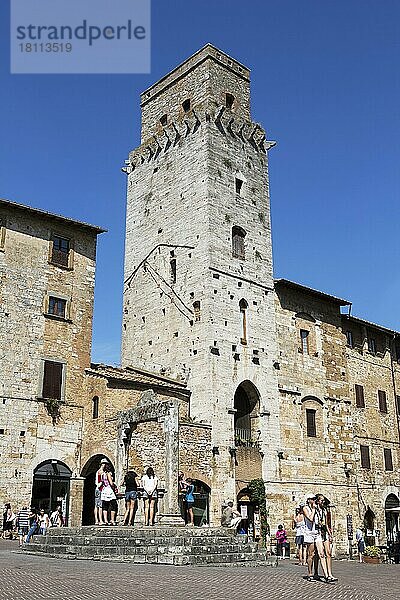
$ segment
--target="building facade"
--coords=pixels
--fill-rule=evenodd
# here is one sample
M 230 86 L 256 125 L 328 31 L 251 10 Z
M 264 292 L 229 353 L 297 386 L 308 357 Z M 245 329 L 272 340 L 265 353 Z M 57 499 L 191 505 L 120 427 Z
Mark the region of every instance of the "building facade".
M 0 397 L 0 453 L 5 467 L 0 476 L 0 501 L 52 505 L 62 502 L 70 524 L 93 523 L 94 475 L 102 455 L 111 461 L 118 484 L 128 468 L 140 474 L 151 464 L 160 478 L 161 496 L 158 511 L 159 522 L 179 522 L 177 478 L 180 469 L 196 480 L 195 524 L 219 524 L 222 503 L 233 498 L 251 518 L 254 509 L 247 489 L 251 479 L 264 479 L 271 530 L 282 522 L 289 530 L 294 509 L 309 491 L 321 492 L 330 500 L 338 551 L 348 551 L 348 529 L 365 523 L 369 542 L 394 541 L 399 532 L 400 480 L 400 337 L 399 333 L 351 316 L 351 302 L 273 276 L 267 153 L 273 146 L 260 125 L 251 119 L 249 69 L 209 44 L 141 94 L 142 126 L 141 146 L 130 153 L 124 170 L 127 176 L 127 210 L 121 367 L 90 364 L 96 238 L 101 229 L 6 201 L 0 201 L 0 322 L 2 334 Z

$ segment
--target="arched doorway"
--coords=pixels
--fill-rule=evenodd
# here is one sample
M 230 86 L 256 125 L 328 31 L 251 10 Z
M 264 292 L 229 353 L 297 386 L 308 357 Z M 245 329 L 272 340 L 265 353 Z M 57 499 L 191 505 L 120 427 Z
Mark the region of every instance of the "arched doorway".
M 375 514 L 369 506 L 368 506 L 364 516 L 365 541 L 366 545 L 375 545 Z
M 34 471 L 33 478 L 31 506 L 38 508 L 43 508 L 51 512 L 55 509 L 57 505 L 61 504 L 63 514 L 66 524 L 68 521 L 69 495 L 70 491 L 70 481 L 72 472 L 67 465 L 57 460 L 48 460 L 39 464 Z
M 258 509 L 256 504 L 250 500 L 250 493 L 247 487 L 241 489 L 237 495 L 237 503 L 238 509 L 242 516 L 242 520 L 239 527 L 239 532 L 245 533 L 249 533 L 249 526 L 253 527 L 254 531 L 254 516 Z
M 394 494 L 389 494 L 385 501 L 385 513 L 386 533 L 388 545 L 391 545 L 400 542 L 399 525 L 400 501 L 398 497 Z
M 194 521 L 194 526 L 200 527 L 209 523 L 209 501 L 211 489 L 205 482 L 197 479 L 192 479 L 194 487 L 194 503 L 193 507 Z M 188 518 L 186 511 L 186 504 L 184 501 L 184 496 L 180 496 L 180 509 L 182 518 L 187 522 Z
M 109 458 L 103 454 L 98 454 L 93 456 L 87 461 L 82 470 L 81 476 L 85 478 L 83 492 L 82 524 L 83 525 L 90 525 L 94 524 L 94 506 L 95 484 L 95 473 L 99 468 L 101 459 L 105 457 L 110 463 L 112 473 L 114 474 L 114 468 Z
M 260 400 L 260 395 L 257 389 L 252 382 L 246 380 L 241 383 L 236 390 L 234 398 L 234 408 L 236 412 L 234 417 L 235 443 L 236 446 L 252 446 L 257 445 L 259 436 L 258 427 L 258 420 Z

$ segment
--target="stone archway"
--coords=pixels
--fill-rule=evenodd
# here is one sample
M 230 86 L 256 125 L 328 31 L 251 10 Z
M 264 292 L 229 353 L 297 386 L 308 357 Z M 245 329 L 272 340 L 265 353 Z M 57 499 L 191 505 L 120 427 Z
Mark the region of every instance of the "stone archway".
M 95 482 L 95 474 L 100 465 L 100 461 L 104 456 L 109 461 L 112 473 L 114 473 L 114 467 L 111 460 L 105 454 L 97 454 L 88 459 L 82 470 L 81 475 L 84 479 L 83 494 L 82 519 L 82 525 L 92 525 L 94 522 L 94 504 Z
M 397 495 L 391 493 L 386 497 L 385 504 L 385 520 L 387 541 L 390 546 L 398 541 L 400 528 L 399 527 L 400 501 Z
M 258 433 L 258 418 L 260 402 L 260 395 L 254 384 L 248 380 L 244 380 L 236 389 L 234 397 L 234 404 L 235 414 L 234 419 L 235 439 L 236 445 L 251 446 L 257 441 Z
M 70 491 L 70 483 L 72 475 L 72 471 L 65 463 L 55 459 L 49 459 L 39 464 L 34 470 L 33 477 L 31 505 L 38 509 L 43 507 L 50 513 L 55 509 L 57 505 L 61 505 L 65 522 L 68 522 L 69 501 Z

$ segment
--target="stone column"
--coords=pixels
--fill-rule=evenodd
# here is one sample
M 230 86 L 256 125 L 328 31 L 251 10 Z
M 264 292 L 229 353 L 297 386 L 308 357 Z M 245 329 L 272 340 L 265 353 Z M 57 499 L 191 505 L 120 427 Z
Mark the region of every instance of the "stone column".
M 166 449 L 165 464 L 165 484 L 166 492 L 163 501 L 163 513 L 160 513 L 159 518 L 160 524 L 177 525 L 184 525 L 184 521 L 181 515 L 178 500 L 178 485 L 179 463 L 179 401 L 170 401 L 168 404 L 168 412 L 158 420 L 163 423 L 163 427 L 165 434 L 165 445 Z
M 68 527 L 78 527 L 82 525 L 83 496 L 83 493 L 85 478 L 81 477 L 75 477 L 70 480 L 69 506 Z

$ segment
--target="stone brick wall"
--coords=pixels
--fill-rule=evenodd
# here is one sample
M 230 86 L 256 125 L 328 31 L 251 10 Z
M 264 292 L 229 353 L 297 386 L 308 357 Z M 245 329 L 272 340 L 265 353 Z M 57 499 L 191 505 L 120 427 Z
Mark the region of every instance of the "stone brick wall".
M 0 474 L 0 502 L 11 501 L 15 508 L 30 502 L 34 469 L 43 461 L 52 459 L 64 462 L 76 476 L 79 471 L 79 450 L 82 434 L 82 412 L 84 380 L 84 368 L 90 364 L 96 245 L 98 229 L 5 201 L 0 201 L 0 221 L 4 224 L 3 242 L 0 254 L 0 328 L 3 342 L 0 354 L 0 429 L 5 431 L 0 436 L 0 453 L 3 467 Z M 40 398 L 44 359 L 64 362 L 64 402 L 61 406 L 61 415 L 55 425 Z M 62 268 L 49 261 L 52 235 L 57 235 L 71 240 L 72 249 L 68 268 Z M 48 294 L 68 299 L 66 320 L 47 315 Z

